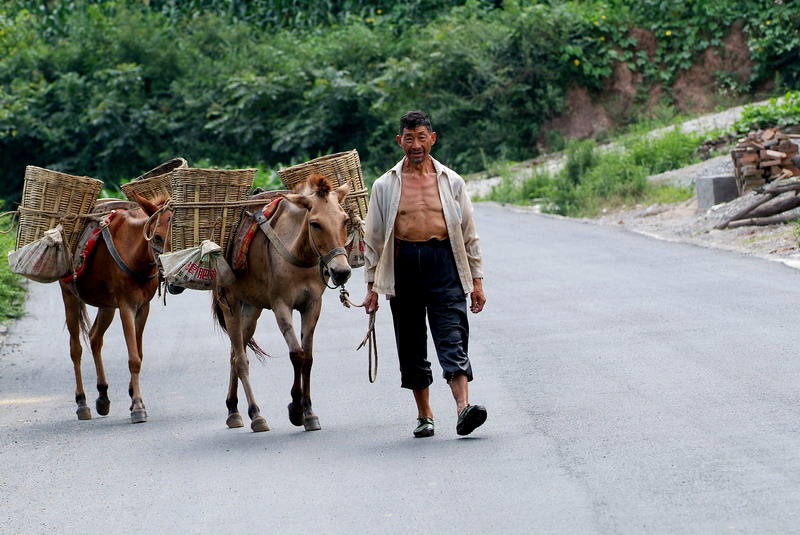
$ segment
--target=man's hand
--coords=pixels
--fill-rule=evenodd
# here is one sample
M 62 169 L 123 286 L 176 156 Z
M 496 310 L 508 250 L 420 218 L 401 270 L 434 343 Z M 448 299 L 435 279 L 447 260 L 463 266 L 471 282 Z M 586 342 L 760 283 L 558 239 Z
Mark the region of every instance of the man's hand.
M 470 296 L 471 303 L 470 310 L 474 313 L 478 313 L 482 311 L 486 301 L 482 286 L 482 279 L 477 278 L 473 280 L 473 290 Z
M 372 290 L 372 283 L 369 283 L 367 287 L 367 292 L 364 300 L 362 304 L 367 314 L 371 314 L 372 312 L 377 311 L 379 307 L 378 300 L 378 294 Z

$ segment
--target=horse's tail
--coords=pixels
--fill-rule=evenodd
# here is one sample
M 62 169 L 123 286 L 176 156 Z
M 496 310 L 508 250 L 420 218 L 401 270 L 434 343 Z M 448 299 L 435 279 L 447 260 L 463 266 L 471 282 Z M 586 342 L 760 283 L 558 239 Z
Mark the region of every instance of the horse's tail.
M 228 332 L 220 300 L 224 298 L 224 290 L 221 289 L 212 291 L 212 315 L 222 330 L 226 333 Z M 265 363 L 265 357 L 272 357 L 266 351 L 262 349 L 253 337 L 247 342 L 247 347 L 251 349 L 259 360 L 263 363 Z
M 91 347 L 91 344 L 89 335 L 91 328 L 91 321 L 87 309 L 86 303 L 82 299 L 78 298 L 78 323 L 82 339 L 86 342 L 87 347 Z
M 87 309 L 86 303 L 83 300 L 79 300 L 80 304 L 79 309 L 79 322 L 81 333 L 86 337 L 88 337 L 88 334 L 91 328 L 91 323 Z

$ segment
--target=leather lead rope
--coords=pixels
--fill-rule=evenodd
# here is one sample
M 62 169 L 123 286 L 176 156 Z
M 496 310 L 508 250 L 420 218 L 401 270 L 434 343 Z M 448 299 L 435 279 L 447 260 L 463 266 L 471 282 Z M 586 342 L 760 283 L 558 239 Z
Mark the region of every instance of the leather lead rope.
M 378 365 L 378 355 L 377 340 L 375 330 L 375 321 L 377 311 L 374 311 L 369 314 L 369 321 L 367 333 L 356 349 L 356 352 L 368 344 L 368 375 L 370 383 L 374 383 L 377 379 Z M 343 284 L 340 290 L 340 300 L 346 308 L 355 307 L 362 307 L 365 305 L 353 303 L 349 298 L 349 293 L 345 288 Z

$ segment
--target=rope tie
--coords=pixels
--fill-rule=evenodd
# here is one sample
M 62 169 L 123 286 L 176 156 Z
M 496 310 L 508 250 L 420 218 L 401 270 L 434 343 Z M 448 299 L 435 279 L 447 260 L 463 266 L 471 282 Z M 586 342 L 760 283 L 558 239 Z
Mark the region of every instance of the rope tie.
M 166 203 L 149 217 L 145 224 L 143 228 L 143 235 L 145 240 L 149 243 L 154 237 L 157 229 L 160 223 L 161 216 L 167 209 L 172 210 L 172 201 Z M 155 224 L 151 226 L 153 228 L 152 232 L 148 232 L 154 219 L 155 219 Z
M 378 355 L 377 340 L 375 330 L 376 311 L 369 313 L 369 321 L 367 333 L 356 349 L 356 352 L 368 344 L 368 375 L 370 383 L 376 382 L 378 367 Z M 340 291 L 340 300 L 345 308 L 356 307 L 362 307 L 365 305 L 353 303 L 349 298 L 349 293 L 343 285 Z
M 19 212 L 17 211 L 8 211 L 0 214 L 0 219 L 11 215 L 11 226 L 6 230 L 0 231 L 0 234 L 8 234 L 14 230 L 14 223 L 16 218 L 18 218 Z

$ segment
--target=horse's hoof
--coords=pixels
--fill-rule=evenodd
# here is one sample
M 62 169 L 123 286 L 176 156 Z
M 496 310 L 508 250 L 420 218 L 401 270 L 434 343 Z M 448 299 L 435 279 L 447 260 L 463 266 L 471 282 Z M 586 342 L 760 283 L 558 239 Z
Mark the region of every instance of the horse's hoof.
M 238 428 L 243 427 L 243 421 L 241 416 L 238 412 L 233 414 L 229 415 L 226 421 L 228 428 Z
M 96 399 L 96 409 L 99 415 L 103 416 L 107 416 L 110 411 L 110 401 L 107 399 Z
M 304 427 L 306 431 L 316 431 L 321 429 L 321 425 L 317 416 L 313 416 L 311 417 L 306 417 L 304 423 Z
M 251 422 L 251 427 L 252 431 L 257 432 L 262 432 L 270 430 L 265 419 L 260 416 L 256 418 Z
M 87 406 L 82 406 L 77 409 L 76 413 L 79 420 L 91 420 L 92 416 L 90 408 Z
M 138 409 L 131 412 L 131 423 L 142 423 L 146 422 L 148 418 L 146 410 L 142 409 Z
M 293 403 L 290 403 L 288 406 L 289 417 L 290 421 L 293 425 L 298 426 L 304 425 L 305 421 L 305 417 L 302 409 L 299 411 L 293 410 Z

